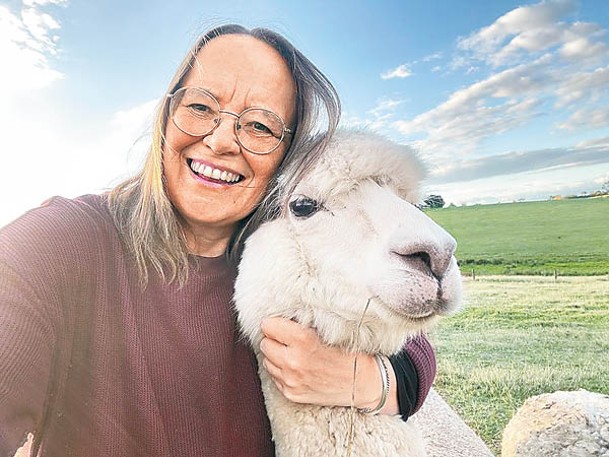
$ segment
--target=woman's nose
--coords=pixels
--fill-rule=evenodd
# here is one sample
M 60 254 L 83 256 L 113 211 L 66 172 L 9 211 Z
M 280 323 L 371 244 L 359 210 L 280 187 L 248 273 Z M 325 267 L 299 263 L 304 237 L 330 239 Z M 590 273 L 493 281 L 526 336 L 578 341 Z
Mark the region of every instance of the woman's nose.
M 235 122 L 237 122 L 237 118 L 231 112 L 223 112 L 221 116 L 218 124 L 212 132 L 203 138 L 204 143 L 217 154 L 236 154 L 240 153 L 241 148 L 236 135 Z

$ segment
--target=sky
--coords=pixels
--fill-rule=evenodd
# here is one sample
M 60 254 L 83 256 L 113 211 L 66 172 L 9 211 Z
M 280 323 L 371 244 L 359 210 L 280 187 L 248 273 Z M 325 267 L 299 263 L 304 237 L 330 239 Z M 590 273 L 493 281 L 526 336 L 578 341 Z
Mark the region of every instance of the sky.
M 504 0 L 284 1 L 132 0 L 128 2 L 112 0 L 0 0 L 0 106 L 0 227 L 55 194 L 67 197 L 103 192 L 138 171 L 148 144 L 152 113 L 165 94 L 169 80 L 196 37 L 210 27 L 229 22 L 272 28 L 288 37 L 335 84 L 343 104 L 342 125 L 373 129 L 400 143 L 412 145 L 429 170 L 423 194 L 440 194 L 446 202 L 458 205 L 533 200 L 597 190 L 609 179 L 609 0 Z

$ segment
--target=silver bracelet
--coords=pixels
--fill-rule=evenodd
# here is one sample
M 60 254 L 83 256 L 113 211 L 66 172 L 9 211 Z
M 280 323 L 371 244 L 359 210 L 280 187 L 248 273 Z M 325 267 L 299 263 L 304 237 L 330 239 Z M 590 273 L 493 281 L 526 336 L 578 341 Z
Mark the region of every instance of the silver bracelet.
M 376 353 L 374 356 L 378 366 L 381 376 L 382 384 L 382 388 L 381 397 L 378 404 L 373 408 L 358 408 L 359 412 L 370 415 L 374 415 L 380 412 L 384 407 L 387 401 L 388 396 L 390 388 L 390 379 L 388 369 L 384 359 L 382 355 Z

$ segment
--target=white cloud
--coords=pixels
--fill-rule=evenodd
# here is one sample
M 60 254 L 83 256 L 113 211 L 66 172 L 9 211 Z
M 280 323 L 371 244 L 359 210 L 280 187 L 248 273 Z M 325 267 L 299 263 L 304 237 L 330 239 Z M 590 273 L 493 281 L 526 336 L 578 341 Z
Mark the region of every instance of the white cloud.
M 375 107 L 367 111 L 364 118 L 344 112 L 341 117 L 341 125 L 346 128 L 364 128 L 378 132 L 391 137 L 391 123 L 394 119 L 396 108 L 406 101 L 402 99 L 383 98 L 378 100 Z
M 396 78 L 405 78 L 411 76 L 413 73 L 406 64 L 402 64 L 394 69 L 388 71 L 380 75 L 382 79 L 386 80 Z
M 553 0 L 516 8 L 496 20 L 492 25 L 485 27 L 458 41 L 458 49 L 463 52 L 453 59 L 452 68 L 459 68 L 470 65 L 470 61 L 483 61 L 494 67 L 510 65 L 532 56 L 549 52 L 554 53 L 558 50 L 558 56 L 572 63 L 576 61 L 588 61 L 593 62 L 608 57 L 609 47 L 602 41 L 606 31 L 594 23 L 564 21 L 566 17 L 575 10 L 575 3 L 570 0 Z
M 557 125 L 562 132 L 573 132 L 585 129 L 599 129 L 607 126 L 607 108 L 609 104 L 609 46 L 603 40 L 607 40 L 607 31 L 597 24 L 569 21 L 567 16 L 575 11 L 575 3 L 570 0 L 552 0 L 517 8 L 505 14 L 488 27 L 484 27 L 457 42 L 457 52 L 449 66 L 453 71 L 459 70 L 470 79 L 473 74 L 485 76 L 453 92 L 437 106 L 412 118 L 394 121 L 393 126 L 408 141 L 414 141 L 421 150 L 428 150 L 438 159 L 453 156 L 481 155 L 480 148 L 485 140 L 527 125 L 533 120 L 547 116 L 552 107 L 557 110 L 562 109 L 566 120 Z
M 120 110 L 112 116 L 104 130 L 109 132 L 99 150 L 112 151 L 114 157 L 108 170 L 107 177 L 121 180 L 139 170 L 150 142 L 150 135 L 152 131 L 154 116 L 159 100 L 155 99 L 125 110 Z M 125 164 L 120 167 L 115 166 L 121 163 Z
M 33 6 L 38 5 L 42 6 L 50 4 L 56 5 L 60 5 L 64 6 L 68 4 L 68 0 L 23 0 L 24 7 L 25 6 Z
M 585 140 L 579 143 L 574 147 L 578 148 L 587 148 L 600 147 L 609 148 L 609 136 L 606 137 L 594 138 L 593 139 Z
M 590 60 L 594 61 L 606 57 L 609 53 L 609 47 L 601 41 L 606 32 L 596 24 L 580 22 L 576 22 L 570 26 L 565 28 L 563 33 L 562 40 L 563 43 L 560 49 L 560 54 L 564 59 L 575 60 Z
M 575 10 L 575 3 L 571 0 L 552 0 L 531 5 L 518 7 L 502 16 L 489 26 L 485 27 L 465 38 L 459 39 L 458 48 L 472 54 L 473 58 L 486 61 L 491 65 L 496 66 L 508 63 L 513 56 L 521 50 L 530 51 L 543 51 L 559 43 L 563 34 L 558 21 Z
M 34 8 L 22 9 L 21 16 L 22 22 L 26 30 L 29 32 L 33 39 L 27 42 L 30 46 L 35 47 L 40 51 L 46 51 L 52 54 L 56 54 L 55 44 L 54 42 L 56 37 L 49 36 L 49 32 L 60 29 L 59 23 L 51 16 Z
M 0 93 L 0 123 L 3 127 L 2 143 L 4 150 L 10 152 L 2 156 L 0 194 L 15 196 L 4 200 L 0 213 L 0 224 L 4 223 L 31 207 L 35 206 L 51 195 L 64 193 L 64 186 L 73 179 L 92 180 L 89 172 L 74 173 L 75 164 L 82 163 L 82 155 L 93 143 L 90 139 L 78 149 L 72 149 L 75 132 L 86 131 L 86 127 L 74 129 L 53 112 L 47 111 L 44 94 L 38 90 L 48 87 L 65 76 L 54 65 L 58 50 L 60 23 L 52 16 L 41 9 L 47 5 L 66 6 L 67 0 L 26 0 L 17 14 L 0 4 L 0 58 L 6 65 L 0 75 L 0 87 L 5 88 Z
M 545 200 L 554 195 L 575 195 L 596 190 L 603 184 L 609 175 L 609 164 L 600 164 L 596 165 L 554 169 L 512 174 L 470 181 L 436 185 L 427 185 L 425 194 L 433 193 L 442 195 L 447 204 L 452 203 L 458 205 L 466 204 L 508 202 L 522 200 Z
M 555 148 L 549 148 L 538 150 L 518 151 L 471 158 L 461 158 L 455 156 L 454 160 L 443 162 L 438 166 L 431 166 L 430 181 L 445 184 L 451 182 L 462 182 L 497 176 L 528 172 L 537 172 L 545 170 L 553 170 L 604 164 L 609 167 L 609 145 L 596 144 L 598 145 Z
M 7 105 L 12 97 L 22 91 L 40 89 L 63 77 L 62 73 L 52 67 L 49 58 L 56 55 L 58 36 L 53 33 L 60 29 L 60 25 L 52 16 L 37 9 L 36 3 L 43 4 L 52 2 L 29 2 L 27 6 L 23 8 L 19 16 L 15 15 L 6 7 L 0 5 L 0 56 L 4 62 L 10 62 L 10 66 L 0 73 L 0 87 L 11 88 L 10 91 L 4 90 L 0 95 L 0 104 Z M 55 4 L 66 4 L 55 0 Z
M 429 62 L 434 60 L 438 60 L 442 58 L 443 57 L 443 53 L 441 52 L 437 52 L 423 57 L 422 61 L 425 62 Z
M 596 184 L 599 189 L 603 186 L 609 184 L 609 168 L 606 173 L 604 175 L 600 175 L 592 179 L 592 182 Z
M 480 141 L 487 137 L 501 133 L 523 124 L 537 114 L 536 109 L 539 105 L 539 100 L 536 96 L 542 86 L 541 82 L 530 74 L 535 74 L 535 68 L 545 66 L 545 58 L 531 64 L 505 70 L 451 94 L 447 100 L 436 107 L 409 120 L 396 121 L 393 126 L 406 137 L 422 133 L 428 136 L 418 145 L 423 149 L 428 149 L 439 155 L 451 155 L 458 151 L 461 154 L 473 152 Z
M 153 112 L 159 100 L 152 100 L 131 108 L 116 112 L 103 123 L 90 125 L 85 122 L 79 124 L 77 129 L 66 119 L 49 110 L 36 113 L 27 124 L 15 124 L 3 134 L 3 147 L 8 151 L 20 151 L 20 154 L 4 154 L 0 170 L 0 195 L 14 195 L 18 197 L 4 200 L 0 212 L 0 227 L 28 209 L 37 206 L 43 201 L 54 195 L 73 197 L 86 193 L 96 193 L 106 190 L 139 170 L 149 143 Z
M 570 74 L 563 75 L 562 80 L 556 91 L 557 100 L 555 107 L 559 108 L 576 103 L 581 104 L 582 100 L 590 99 L 597 100 L 609 91 L 609 64 L 608 66 L 597 68 L 588 72 L 574 72 Z
M 74 119 L 61 115 L 45 103 L 45 93 L 38 90 L 48 87 L 65 76 L 53 66 L 60 50 L 58 46 L 61 26 L 55 17 L 43 10 L 47 5 L 66 6 L 66 0 L 25 0 L 20 12 L 15 14 L 5 7 L 0 5 L 0 54 L 2 61 L 10 63 L 0 75 L 0 85 L 6 89 L 0 93 L 0 123 L 3 127 L 2 143 L 4 150 L 18 153 L 3 154 L 0 170 L 0 195 L 16 195 L 16 198 L 5 199 L 0 210 L 0 226 L 55 194 L 70 197 L 90 192 L 100 192 L 138 169 L 148 142 L 145 133 L 150 130 L 152 112 L 157 100 L 115 113 L 104 124 L 90 125 L 86 119 L 79 120 L 75 129 Z
M 379 116 L 383 114 L 388 112 L 392 112 L 400 105 L 405 101 L 401 100 L 394 99 L 387 98 L 379 100 L 376 107 L 368 111 L 374 116 Z
M 598 128 L 609 127 L 609 107 L 602 107 L 600 108 L 586 108 L 575 111 L 565 122 L 558 125 L 560 129 L 571 131 L 582 129 Z

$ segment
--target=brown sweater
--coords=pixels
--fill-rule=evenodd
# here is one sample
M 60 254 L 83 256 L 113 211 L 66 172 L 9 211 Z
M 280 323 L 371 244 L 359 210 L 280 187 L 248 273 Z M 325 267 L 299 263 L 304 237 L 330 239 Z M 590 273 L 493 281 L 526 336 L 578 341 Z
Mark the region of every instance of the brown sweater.
M 273 450 L 253 355 L 239 340 L 230 304 L 235 273 L 223 259 L 192 258 L 196 265 L 186 286 L 166 285 L 153 274 L 147 289 L 141 291 L 134 266 L 123 248 L 102 197 L 88 196 L 72 201 L 58 198 L 44 208 L 33 210 L 0 233 L 0 456 L 12 455 L 29 430 L 43 436 L 42 456 L 58 456 L 272 456 Z
M 56 198 L 45 206 L 31 211 L 0 231 L 0 457 L 12 456 L 30 431 L 42 442 L 39 455 L 52 457 L 87 456 L 237 456 L 267 457 L 274 453 L 253 354 L 239 339 L 234 315 L 230 305 L 236 271 L 222 258 L 191 258 L 194 266 L 186 286 L 168 285 L 152 272 L 147 289 L 141 290 L 134 264 L 121 242 L 103 197 L 88 195 L 75 200 Z M 408 348 L 420 377 L 418 407 L 432 384 L 433 374 L 425 365 L 434 354 L 425 339 Z

